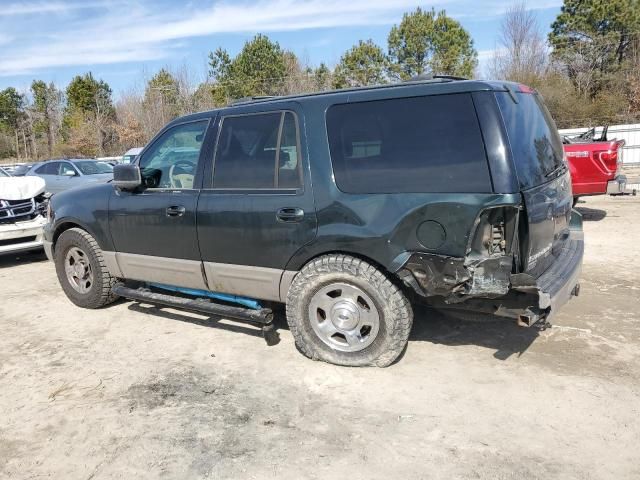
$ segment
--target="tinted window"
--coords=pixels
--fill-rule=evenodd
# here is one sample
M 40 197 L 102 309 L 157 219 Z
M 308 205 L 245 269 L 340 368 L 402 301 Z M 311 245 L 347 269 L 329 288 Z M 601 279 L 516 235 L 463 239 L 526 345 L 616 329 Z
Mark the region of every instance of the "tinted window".
M 527 188 L 542 184 L 548 180 L 546 175 L 561 165 L 563 158 L 563 147 L 555 125 L 538 94 L 524 93 L 515 93 L 518 103 L 515 103 L 508 92 L 498 92 L 496 96 L 503 116 L 521 188 Z
M 4 171 L 4 170 L 0 168 L 0 177 L 9 177 L 10 175 Z
M 74 162 L 75 165 L 80 171 L 83 175 L 108 174 L 113 172 L 113 166 L 105 162 L 93 161 L 81 161 L 77 162 Z
M 213 180 L 213 188 L 297 188 L 300 184 L 300 156 L 298 140 L 299 136 L 296 118 L 292 112 L 275 112 L 271 113 L 227 117 L 223 119 L 216 150 Z
M 330 151 L 337 185 L 343 191 L 353 193 L 435 192 L 491 192 L 491 185 L 487 162 L 478 122 L 470 94 L 452 94 L 335 105 L 328 110 L 327 123 Z
M 61 162 L 48 162 L 37 168 L 35 172 L 42 175 L 57 175 L 59 171 L 60 163 Z
M 139 164 L 144 185 L 150 188 L 182 188 L 189 189 L 193 188 L 194 177 L 206 128 L 209 120 L 204 120 L 175 126 L 163 133 L 161 137 L 154 142 L 141 158 Z

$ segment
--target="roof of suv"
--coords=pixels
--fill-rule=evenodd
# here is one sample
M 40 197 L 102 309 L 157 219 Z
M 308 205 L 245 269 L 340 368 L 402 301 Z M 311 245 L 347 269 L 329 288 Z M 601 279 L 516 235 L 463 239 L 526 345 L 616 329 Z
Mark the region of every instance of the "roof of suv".
M 302 101 L 316 99 L 332 99 L 348 102 L 353 100 L 353 96 L 379 91 L 381 100 L 386 97 L 387 92 L 407 89 L 411 91 L 411 95 L 415 95 L 415 91 L 425 89 L 424 94 L 455 93 L 460 93 L 491 90 L 496 91 L 505 91 L 511 88 L 517 88 L 518 84 L 513 82 L 503 81 L 471 80 L 460 79 L 455 77 L 442 76 L 428 79 L 411 80 L 397 83 L 358 87 L 283 96 L 270 96 L 241 99 L 228 106 L 212 110 L 184 116 L 174 120 L 168 125 L 186 120 L 209 117 L 212 113 L 247 106 L 269 104 L 290 101 Z

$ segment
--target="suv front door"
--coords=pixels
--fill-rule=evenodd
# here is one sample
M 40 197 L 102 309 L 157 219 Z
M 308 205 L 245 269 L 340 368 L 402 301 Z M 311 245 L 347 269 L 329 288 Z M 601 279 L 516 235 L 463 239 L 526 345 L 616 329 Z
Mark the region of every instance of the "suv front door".
M 209 167 L 199 201 L 197 217 L 199 245 L 210 290 L 270 300 L 281 300 L 279 288 L 282 277 L 294 273 L 285 271 L 288 262 L 297 251 L 316 236 L 316 217 L 310 179 L 308 174 L 304 133 L 300 116 L 293 109 L 238 115 L 222 116 L 219 123 L 212 175 Z
M 114 189 L 109 202 L 109 226 L 116 252 L 117 262 L 124 278 L 194 288 L 206 288 L 202 273 L 196 228 L 196 210 L 201 175 L 198 170 L 203 142 L 210 119 L 204 119 L 178 124 L 170 127 L 154 140 L 142 153 L 138 161 L 144 187 L 134 192 L 127 192 Z

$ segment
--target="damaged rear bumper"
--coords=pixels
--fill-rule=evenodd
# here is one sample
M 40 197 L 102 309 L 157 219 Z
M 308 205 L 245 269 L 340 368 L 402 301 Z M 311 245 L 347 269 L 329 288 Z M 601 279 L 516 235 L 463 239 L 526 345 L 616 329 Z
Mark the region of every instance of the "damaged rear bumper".
M 399 278 L 420 295 L 435 300 L 434 304 L 443 303 L 456 308 L 482 311 L 500 316 L 517 319 L 520 324 L 529 326 L 543 319 L 547 319 L 573 296 L 579 294 L 579 278 L 581 271 L 584 248 L 583 234 L 581 229 L 571 230 L 569 237 L 556 257 L 555 261 L 538 279 L 524 273 L 511 274 L 513 258 L 509 255 L 469 262 L 462 258 L 441 256 L 433 254 L 417 253 L 409 254 L 409 257 L 396 272 Z

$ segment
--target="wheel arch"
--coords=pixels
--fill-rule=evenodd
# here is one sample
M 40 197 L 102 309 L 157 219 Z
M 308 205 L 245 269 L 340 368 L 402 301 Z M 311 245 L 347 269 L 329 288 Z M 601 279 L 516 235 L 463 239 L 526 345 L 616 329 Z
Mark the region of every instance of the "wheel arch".
M 83 230 L 90 234 L 97 241 L 95 233 L 88 227 L 82 222 L 74 218 L 66 218 L 56 223 L 56 225 L 53 231 L 52 240 L 52 248 L 55 253 L 55 247 L 60 235 L 66 231 L 73 228 L 78 228 Z
M 290 270 L 285 271 L 281 278 L 280 287 L 280 296 L 283 303 L 286 299 L 287 293 L 295 278 L 305 266 L 319 258 L 331 255 L 344 255 L 359 259 L 368 263 L 375 267 L 393 283 L 402 290 L 406 292 L 408 287 L 401 281 L 399 277 L 392 272 L 381 263 L 363 253 L 346 249 L 335 249 L 318 252 L 314 252 L 314 254 L 307 257 L 301 262 L 299 257 L 296 263 L 300 267 L 292 271 L 294 275 L 286 275 Z

